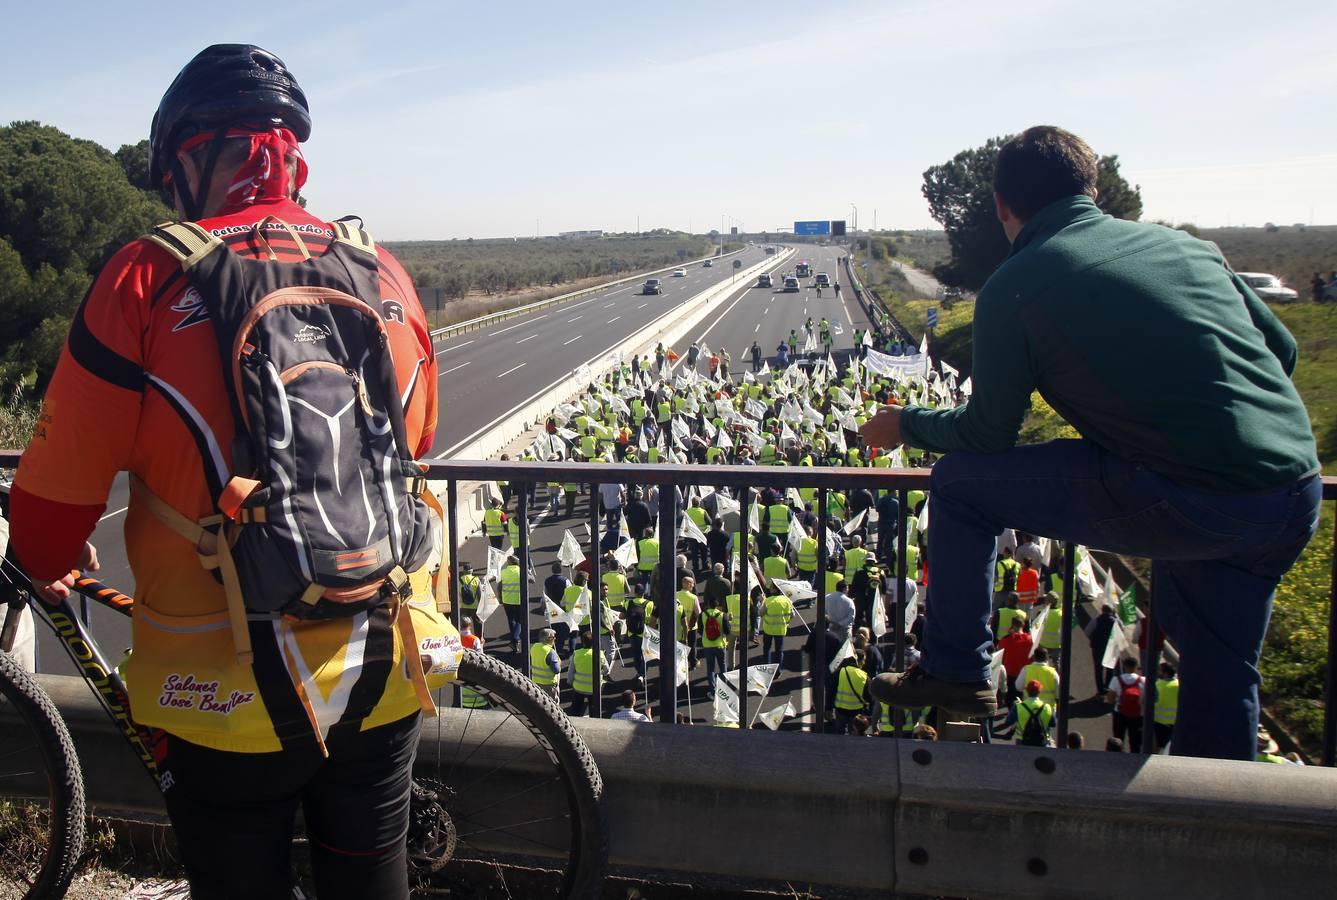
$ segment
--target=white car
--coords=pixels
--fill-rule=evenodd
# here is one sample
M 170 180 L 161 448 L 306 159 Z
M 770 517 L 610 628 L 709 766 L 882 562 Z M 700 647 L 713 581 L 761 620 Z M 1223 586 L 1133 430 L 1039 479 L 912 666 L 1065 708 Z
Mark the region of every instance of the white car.
M 830 278 L 828 273 L 820 272 L 816 274 L 814 283 L 816 287 L 823 288 L 830 287 Z
M 789 275 L 784 277 L 783 286 L 783 292 L 800 292 L 800 284 L 798 278 L 792 275 Z
M 1261 300 L 1273 302 L 1294 302 L 1299 298 L 1296 291 L 1283 285 L 1282 281 L 1277 276 L 1266 273 L 1239 272 L 1238 274 Z
M 672 271 L 673 277 L 685 277 L 687 273 L 685 268 L 678 268 Z

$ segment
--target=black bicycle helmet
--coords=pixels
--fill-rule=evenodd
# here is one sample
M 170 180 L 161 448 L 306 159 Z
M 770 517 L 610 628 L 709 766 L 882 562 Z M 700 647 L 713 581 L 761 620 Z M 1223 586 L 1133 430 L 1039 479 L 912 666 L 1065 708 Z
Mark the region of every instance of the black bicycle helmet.
M 291 129 L 300 143 L 310 138 L 311 122 L 306 96 L 281 59 L 258 46 L 246 44 L 217 44 L 204 49 L 182 69 L 164 94 L 152 121 L 150 136 L 150 179 L 155 188 L 162 185 L 164 174 L 172 168 L 176 149 L 183 140 L 200 131 L 258 121 L 277 122 Z

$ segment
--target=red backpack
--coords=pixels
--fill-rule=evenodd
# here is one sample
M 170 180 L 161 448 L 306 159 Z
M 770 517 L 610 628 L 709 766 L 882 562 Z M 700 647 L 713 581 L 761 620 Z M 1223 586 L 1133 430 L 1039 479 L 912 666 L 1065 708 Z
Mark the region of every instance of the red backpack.
M 1137 679 L 1130 684 L 1121 682 L 1122 686 L 1117 709 L 1120 715 L 1129 718 L 1136 718 L 1141 716 L 1141 680 Z
M 723 635 L 722 624 L 722 615 L 707 613 L 705 620 L 704 629 L 705 639 L 712 641 L 716 641 L 721 639 Z

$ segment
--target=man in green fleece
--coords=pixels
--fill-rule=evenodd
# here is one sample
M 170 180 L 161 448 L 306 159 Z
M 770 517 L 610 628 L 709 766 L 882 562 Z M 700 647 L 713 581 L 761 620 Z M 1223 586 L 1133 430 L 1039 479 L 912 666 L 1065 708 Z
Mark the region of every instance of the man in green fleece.
M 1176 230 L 1108 217 L 1095 206 L 1097 157 L 1081 139 L 1057 127 L 1031 127 L 1000 150 L 995 173 L 995 207 L 1013 250 L 977 296 L 973 334 L 972 397 L 956 409 L 884 408 L 860 430 L 869 444 L 891 449 L 902 442 L 945 455 L 932 470 L 929 555 L 934 570 L 920 665 L 908 673 L 881 675 L 870 688 L 878 701 L 907 709 L 935 705 L 966 716 L 992 713 L 989 619 L 996 535 L 1007 527 L 1153 559 L 1157 619 L 1181 653 L 1181 689 L 1173 752 L 1192 756 L 1253 759 L 1257 730 L 1260 651 L 1276 586 L 1316 530 L 1321 488 L 1310 420 L 1289 377 L 1296 365 L 1296 343 L 1270 311 L 1230 269 L 1215 247 Z M 1018 432 L 1036 389 L 1084 438 L 1016 447 Z

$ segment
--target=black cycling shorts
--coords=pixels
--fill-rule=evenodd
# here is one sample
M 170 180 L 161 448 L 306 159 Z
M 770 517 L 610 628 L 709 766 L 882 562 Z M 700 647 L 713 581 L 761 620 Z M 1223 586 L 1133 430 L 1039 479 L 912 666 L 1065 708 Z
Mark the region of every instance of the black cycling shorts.
M 242 898 L 260 900 L 292 898 L 291 850 L 297 810 L 304 814 L 318 898 L 338 898 L 408 898 L 406 847 L 412 764 L 417 745 L 421 717 L 416 713 L 404 719 L 363 732 L 335 728 L 327 744 L 329 758 L 322 758 L 313 741 L 309 749 L 247 754 L 209 749 L 169 735 L 166 766 L 174 782 L 164 797 L 194 898 Z

